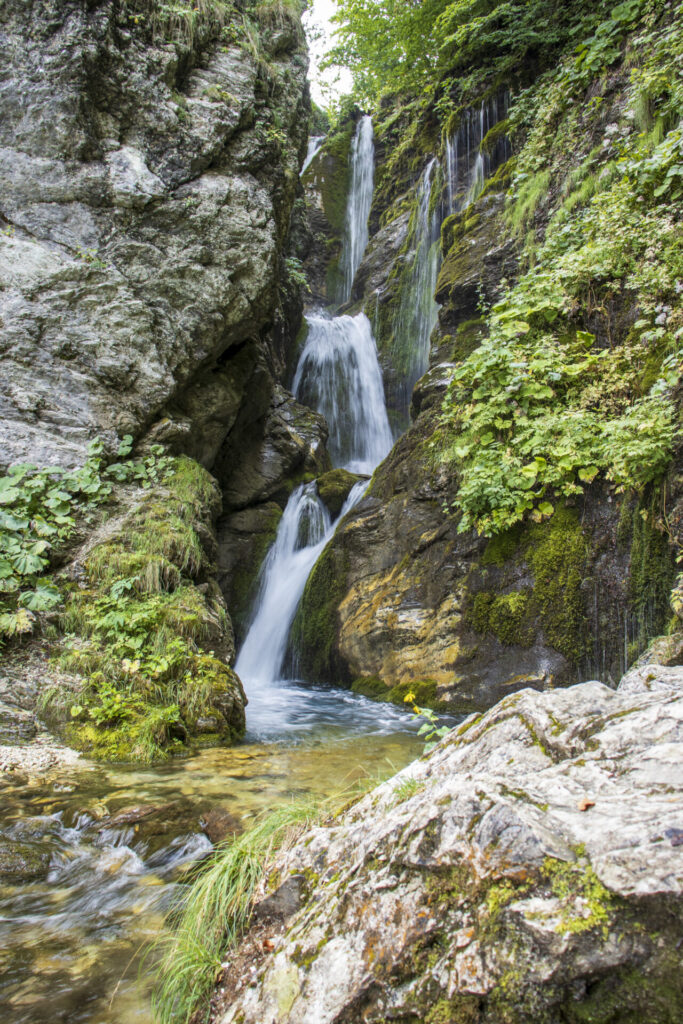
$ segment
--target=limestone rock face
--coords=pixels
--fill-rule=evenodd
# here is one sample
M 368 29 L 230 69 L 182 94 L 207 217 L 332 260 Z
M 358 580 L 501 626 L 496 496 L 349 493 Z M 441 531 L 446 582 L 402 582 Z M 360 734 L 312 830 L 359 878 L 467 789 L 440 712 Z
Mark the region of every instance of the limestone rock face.
M 221 1024 L 318 1024 L 376 1022 L 466 1022 L 470 1024 L 531 1021 L 607 1024 L 614 1021 L 673 1022 L 683 1013 L 680 937 L 683 905 L 683 778 L 679 755 L 683 729 L 683 669 L 651 668 L 625 678 L 616 692 L 594 681 L 544 695 L 528 690 L 506 698 L 484 716 L 471 717 L 452 731 L 429 756 L 413 763 L 329 824 L 312 830 L 276 860 L 272 874 L 289 892 L 298 881 L 298 898 L 273 919 L 256 959 L 248 936 L 223 978 L 228 991 Z
M 254 350 L 231 374 L 229 364 L 247 340 L 258 341 L 259 357 L 277 371 L 284 358 L 277 320 L 291 212 L 298 186 L 298 167 L 307 127 L 306 57 L 300 34 L 264 30 L 262 42 L 268 53 L 267 67 L 239 42 L 240 11 L 235 12 L 235 25 L 222 25 L 208 4 L 187 34 L 156 0 L 78 2 L 51 0 L 37 8 L 30 0 L 6 0 L 0 13 L 0 314 L 4 385 L 0 399 L 0 462 L 78 463 L 89 439 L 131 433 L 137 438 L 157 422 L 175 442 L 175 451 L 191 451 L 210 464 L 250 391 L 259 393 L 263 413 L 270 402 L 269 379 L 253 380 Z

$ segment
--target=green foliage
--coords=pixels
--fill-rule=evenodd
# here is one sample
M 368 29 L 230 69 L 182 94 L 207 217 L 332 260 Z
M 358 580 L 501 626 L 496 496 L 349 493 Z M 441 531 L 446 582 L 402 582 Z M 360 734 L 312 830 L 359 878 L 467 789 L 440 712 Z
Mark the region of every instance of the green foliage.
M 33 630 L 36 613 L 52 610 L 65 601 L 59 624 L 67 633 L 60 646 L 61 666 L 85 678 L 81 691 L 70 702 L 67 731 L 73 744 L 105 759 L 155 759 L 192 732 L 199 717 L 214 720 L 216 737 L 234 739 L 242 729 L 233 707 L 240 685 L 225 661 L 203 650 L 203 645 L 221 640 L 227 622 L 222 602 L 205 584 L 206 594 L 195 585 L 207 562 L 197 530 L 201 521 L 209 519 L 220 501 L 215 483 L 205 470 L 188 458 L 172 459 L 155 445 L 143 459 L 122 461 L 103 469 L 100 443 L 95 442 L 85 465 L 75 471 L 27 466 L 12 467 L 0 484 L 0 633 L 9 638 Z M 88 552 L 79 586 L 61 584 L 62 590 L 43 574 L 53 550 L 67 541 L 79 520 L 112 494 L 111 480 L 141 484 L 144 494 L 122 522 Z M 130 455 L 132 438 L 127 437 L 119 447 L 119 458 Z M 51 694 L 54 706 L 63 706 L 63 694 Z
M 159 485 L 130 511 L 111 536 L 92 549 L 85 562 L 85 582 L 70 594 L 60 622 L 67 635 L 61 650 L 60 665 L 86 679 L 71 713 L 70 738 L 75 745 L 107 760 L 154 760 L 195 732 L 199 719 L 212 721 L 215 739 L 235 739 L 240 732 L 239 722 L 232 714 L 232 702 L 239 694 L 239 683 L 223 660 L 202 648 L 221 639 L 226 624 L 222 602 L 196 587 L 206 561 L 196 528 L 218 502 L 215 483 L 205 469 L 187 458 L 168 462 L 164 485 Z
M 424 750 L 425 754 L 429 752 L 436 746 L 438 742 L 450 732 L 450 726 L 440 725 L 438 716 L 432 709 L 418 706 L 415 702 L 415 696 L 414 692 L 408 692 L 404 698 L 404 702 L 412 705 L 413 716 L 421 722 L 418 735 L 423 736 L 425 741 Z
M 137 460 L 127 459 L 132 449 L 132 436 L 126 435 L 119 445 L 118 456 L 127 460 L 103 467 L 103 443 L 97 439 L 90 444 L 85 464 L 73 471 L 55 467 L 39 468 L 30 464 L 14 465 L 9 468 L 7 476 L 0 478 L 0 639 L 31 632 L 35 622 L 35 612 L 49 611 L 61 605 L 62 596 L 57 586 L 43 574 L 49 566 L 51 554 L 63 546 L 73 532 L 78 520 L 111 496 L 113 481 L 138 483 L 147 488 L 162 480 L 169 472 L 172 460 L 163 454 L 162 446 L 153 445 L 145 457 Z
M 528 66 L 538 71 L 553 66 L 559 50 L 575 45 L 568 85 L 577 88 L 618 59 L 623 36 L 641 16 L 657 8 L 656 0 L 632 0 L 615 6 L 610 0 L 589 4 L 584 0 L 571 0 L 562 4 L 541 0 L 339 0 L 336 17 L 338 42 L 327 62 L 352 68 L 356 96 L 361 103 L 377 99 L 383 92 L 439 95 L 437 107 L 443 120 L 447 120 L 457 98 L 472 94 L 486 83 L 505 81 Z
M 680 115 L 683 111 L 683 95 L 675 69 L 683 51 L 683 35 L 678 25 L 667 21 L 652 29 L 651 3 L 635 1 L 613 9 L 603 28 L 597 27 L 589 45 L 565 57 L 558 67 L 517 98 L 510 115 L 517 131 L 527 137 L 518 155 L 506 212 L 514 231 L 523 234 L 543 198 L 547 228 L 541 244 L 532 231 L 526 255 L 531 267 L 485 315 L 488 337 L 456 368 L 444 405 L 444 460 L 458 470 L 460 485 L 454 506 L 463 531 L 473 527 L 489 536 L 505 530 L 529 515 L 537 521 L 551 516 L 558 498 L 578 495 L 599 475 L 620 492 L 631 488 L 641 493 L 666 472 L 680 427 L 672 394 L 683 370 L 683 314 L 680 307 L 683 255 L 680 220 L 683 209 Z M 624 33 L 635 25 L 648 31 L 638 37 L 623 121 L 609 126 L 604 142 L 568 171 L 567 150 L 582 144 L 587 120 L 600 118 L 600 104 L 591 102 L 579 121 L 569 101 L 574 90 L 584 87 L 584 68 L 590 68 L 589 79 L 623 47 Z M 638 315 L 627 334 L 614 311 L 628 300 L 638 307 Z M 639 132 L 632 125 L 639 119 L 646 130 Z M 468 215 L 476 218 L 476 203 Z
M 235 15 L 235 5 L 229 0 L 161 0 L 154 5 L 151 20 L 152 31 L 164 40 L 191 47 L 198 35 L 209 37 L 219 33 Z M 133 15 L 136 23 L 141 19 L 141 15 Z
M 257 819 L 256 823 L 236 839 L 217 848 L 195 883 L 185 891 L 169 918 L 170 932 L 160 943 L 163 954 L 157 975 L 157 984 L 153 999 L 153 1011 L 160 1024 L 187 1024 L 196 1014 L 204 1011 L 227 950 L 234 946 L 247 926 L 251 915 L 253 897 L 258 884 L 266 876 L 275 853 L 318 819 L 319 813 L 312 801 L 289 804 Z

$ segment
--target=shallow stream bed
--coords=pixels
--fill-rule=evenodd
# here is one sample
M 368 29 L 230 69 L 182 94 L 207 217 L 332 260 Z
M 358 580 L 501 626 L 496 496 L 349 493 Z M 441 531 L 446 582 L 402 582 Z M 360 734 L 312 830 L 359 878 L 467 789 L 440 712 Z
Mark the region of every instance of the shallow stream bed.
M 390 706 L 373 703 L 344 691 L 304 689 L 284 684 L 254 696 L 248 714 L 250 731 L 244 744 L 232 749 L 209 749 L 194 756 L 155 767 L 95 766 L 85 761 L 76 768 L 54 770 L 40 780 L 9 774 L 0 779 L 0 914 L 0 1020 L 9 1024 L 150 1024 L 149 989 L 154 957 L 141 954 L 162 928 L 164 916 L 183 882 L 212 847 L 205 831 L 214 836 L 244 827 L 257 813 L 306 794 L 324 797 L 352 789 L 360 780 L 388 775 L 415 757 L 423 749 L 409 715 Z

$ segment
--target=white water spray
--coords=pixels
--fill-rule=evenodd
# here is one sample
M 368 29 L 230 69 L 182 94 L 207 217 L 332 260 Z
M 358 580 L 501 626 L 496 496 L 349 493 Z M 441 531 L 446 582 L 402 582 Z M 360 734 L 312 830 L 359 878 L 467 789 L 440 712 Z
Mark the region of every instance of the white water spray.
M 351 148 L 351 183 L 347 202 L 345 230 L 340 264 L 343 275 L 343 291 L 339 298 L 341 303 L 348 301 L 350 297 L 354 278 L 368 243 L 368 220 L 372 202 L 374 171 L 374 149 L 372 119 L 368 116 L 363 116 L 358 123 Z
M 306 343 L 298 364 L 293 389 L 298 400 L 325 415 L 329 428 L 328 447 L 334 464 L 354 472 L 369 475 L 390 450 L 392 439 L 385 403 L 383 382 L 370 322 L 364 313 L 353 316 L 329 317 L 322 314 L 312 314 L 306 317 L 309 329 Z
M 307 154 L 300 172 L 300 176 L 303 176 L 308 167 L 319 151 L 326 136 L 310 136 L 308 142 Z

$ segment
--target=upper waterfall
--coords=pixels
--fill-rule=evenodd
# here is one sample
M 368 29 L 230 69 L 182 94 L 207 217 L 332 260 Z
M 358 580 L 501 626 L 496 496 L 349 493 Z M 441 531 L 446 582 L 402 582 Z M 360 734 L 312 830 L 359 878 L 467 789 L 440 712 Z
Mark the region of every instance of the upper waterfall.
M 346 210 L 346 219 L 342 253 L 340 263 L 343 274 L 343 292 L 340 297 L 340 302 L 344 303 L 350 298 L 354 278 L 368 243 L 368 221 L 372 200 L 374 184 L 374 149 L 372 119 L 366 115 L 358 123 L 351 147 L 350 159 L 351 165 L 351 178 Z
M 430 335 L 437 321 L 438 309 L 434 296 L 440 263 L 440 238 L 441 216 L 440 204 L 432 201 L 438 162 L 435 158 L 429 162 L 422 175 L 417 188 L 417 207 L 413 240 L 414 256 L 409 276 L 401 294 L 400 302 L 394 324 L 394 333 L 407 357 L 407 372 L 403 387 L 405 409 L 409 406 L 412 390 L 416 382 L 427 370 L 429 363 Z
M 306 317 L 309 328 L 307 340 L 299 361 L 293 385 L 294 392 L 299 401 L 314 408 L 325 416 L 330 430 L 328 446 L 334 464 L 358 473 L 370 474 L 391 449 L 392 439 L 385 403 L 383 382 L 370 322 L 365 314 L 361 313 L 354 317 L 344 316 L 332 318 L 323 314 L 312 314 Z
M 322 135 L 320 136 L 309 136 L 307 154 L 300 172 L 300 176 L 303 176 L 306 170 L 319 151 L 326 136 Z

